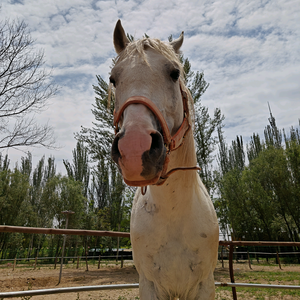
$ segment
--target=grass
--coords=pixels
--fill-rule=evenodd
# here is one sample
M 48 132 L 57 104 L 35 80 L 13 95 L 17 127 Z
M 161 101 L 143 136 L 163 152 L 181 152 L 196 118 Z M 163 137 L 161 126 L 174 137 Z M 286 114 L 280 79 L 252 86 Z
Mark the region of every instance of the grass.
M 247 272 L 238 274 L 238 277 L 239 281 L 260 281 L 264 281 L 268 284 L 272 284 L 272 282 L 277 281 L 279 285 L 279 283 L 293 282 L 293 285 L 300 285 L 300 277 L 299 272 L 287 272 L 277 271 L 273 272 L 269 271 L 249 271 L 251 272 Z
M 292 271 L 287 271 L 278 269 L 278 266 L 265 266 L 262 264 L 256 265 L 252 271 L 245 265 L 234 263 L 234 274 L 235 282 L 244 283 L 289 285 L 296 285 L 300 286 L 300 272 L 294 268 Z M 241 287 L 237 287 L 236 290 L 238 299 L 253 299 L 258 300 L 275 299 L 300 299 L 300 290 L 282 289 L 276 289 Z M 232 299 L 232 289 L 229 287 L 216 287 L 216 299 L 219 300 Z M 217 268 L 215 275 L 215 281 L 230 282 L 230 279 L 228 269 Z
M 258 300 L 273 299 L 284 299 L 284 296 L 291 296 L 294 298 L 288 298 L 291 299 L 300 299 L 300 291 L 298 290 L 284 290 L 270 289 L 248 288 L 238 288 L 236 289 L 237 293 L 237 298 L 240 299 L 254 299 Z M 219 287 L 217 288 L 216 289 L 216 299 L 232 299 L 232 292 L 231 288 L 223 288 Z M 228 298 L 225 298 L 224 294 L 222 294 L 223 290 L 227 291 L 226 296 L 227 294 Z

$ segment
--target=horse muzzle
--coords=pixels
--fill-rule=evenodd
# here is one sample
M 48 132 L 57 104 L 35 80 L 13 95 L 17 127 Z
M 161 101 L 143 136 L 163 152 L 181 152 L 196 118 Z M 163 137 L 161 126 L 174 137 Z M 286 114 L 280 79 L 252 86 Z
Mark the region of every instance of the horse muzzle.
M 117 164 L 122 174 L 125 183 L 131 186 L 144 186 L 154 184 L 159 180 L 163 167 L 166 156 L 166 149 L 164 145 L 164 141 L 162 135 L 157 131 L 152 131 L 142 130 L 138 128 L 129 128 L 120 131 L 115 138 L 112 145 L 112 158 Z

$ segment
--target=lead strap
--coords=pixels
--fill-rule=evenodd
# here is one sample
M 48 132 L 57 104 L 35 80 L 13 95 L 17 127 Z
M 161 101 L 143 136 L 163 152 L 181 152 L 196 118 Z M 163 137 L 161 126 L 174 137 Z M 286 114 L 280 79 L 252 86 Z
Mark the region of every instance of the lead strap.
M 142 185 L 141 190 L 142 195 L 145 195 L 147 190 L 147 186 L 143 186 Z

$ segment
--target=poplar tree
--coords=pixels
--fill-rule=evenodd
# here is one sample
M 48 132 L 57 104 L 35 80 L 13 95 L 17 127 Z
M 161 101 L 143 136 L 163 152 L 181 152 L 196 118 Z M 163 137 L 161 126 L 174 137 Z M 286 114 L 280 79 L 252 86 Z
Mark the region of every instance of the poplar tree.
M 72 152 L 73 156 L 73 159 L 72 164 L 66 160 L 63 160 L 63 162 L 67 172 L 69 178 L 73 178 L 76 181 L 78 181 L 82 183 L 83 187 L 83 195 L 84 197 L 88 197 L 88 193 L 90 174 L 89 160 L 88 155 L 88 151 L 86 147 L 85 147 L 83 143 L 78 141 L 76 147 Z
M 218 130 L 219 136 L 219 152 L 218 156 L 219 170 L 216 177 L 217 188 L 217 198 L 215 202 L 221 230 L 226 234 L 229 228 L 232 239 L 255 240 L 267 240 L 300 241 L 299 231 L 300 207 L 299 203 L 300 187 L 299 183 L 300 143 L 299 129 L 291 128 L 289 137 L 285 132 L 278 129 L 275 119 L 270 111 L 269 123 L 264 130 L 265 141 L 261 139 L 258 134 L 253 134 L 245 147 L 240 136 L 229 147 L 225 142 L 221 129 Z

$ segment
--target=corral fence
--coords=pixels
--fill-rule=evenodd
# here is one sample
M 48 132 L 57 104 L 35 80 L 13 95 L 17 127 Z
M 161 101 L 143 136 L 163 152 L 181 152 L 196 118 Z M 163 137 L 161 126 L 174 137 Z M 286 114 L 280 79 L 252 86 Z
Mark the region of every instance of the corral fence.
M 260 265 L 258 264 L 278 265 L 279 269 L 282 269 L 285 264 L 300 264 L 300 252 L 295 251 L 283 251 L 292 247 L 284 247 L 281 253 L 278 248 L 279 247 L 259 246 L 266 249 L 263 251 L 255 251 L 257 247 L 236 247 L 236 251 L 233 252 L 233 261 L 242 264 L 248 264 L 250 269 L 252 270 L 252 264 Z M 84 263 L 88 272 L 88 265 L 98 265 L 99 270 L 101 265 L 121 265 L 121 269 L 126 264 L 131 266 L 133 263 L 132 249 L 126 249 L 120 248 L 117 252 L 117 249 L 110 250 L 98 248 L 89 250 L 87 255 L 84 255 L 85 252 L 83 247 L 83 254 L 74 256 L 64 255 L 63 260 L 65 265 L 76 266 L 77 269 L 81 268 Z M 43 267 L 53 265 L 54 269 L 61 263 L 62 258 L 60 254 L 53 256 L 48 256 L 47 253 L 42 253 L 46 256 L 40 256 L 38 250 L 36 251 L 32 251 L 32 256 L 22 256 L 18 251 L 14 251 L 14 253 L 9 253 L 10 258 L 0 258 L 0 268 L 12 268 L 29 266 L 35 269 L 38 267 Z M 229 247 L 219 246 L 218 257 L 219 261 L 222 265 L 222 268 L 225 268 L 225 262 L 228 261 L 229 253 Z M 50 254 L 54 252 L 53 250 L 49 250 Z
M 265 288 L 288 289 L 300 289 L 300 286 L 292 285 L 278 285 L 258 284 L 236 283 L 234 279 L 233 260 L 234 249 L 237 247 L 248 246 L 273 246 L 300 247 L 300 242 L 262 242 L 240 241 L 219 241 L 219 245 L 228 249 L 229 272 L 231 283 L 226 283 L 216 282 L 214 285 L 224 287 L 232 287 L 233 300 L 237 300 L 236 287 L 252 287 Z M 0 232 L 10 232 L 44 234 L 55 234 L 78 235 L 99 236 L 122 237 L 130 237 L 130 233 L 121 232 L 101 231 L 88 230 L 66 229 L 36 228 L 29 227 L 7 226 L 0 225 Z M 11 292 L 5 293 L 0 293 L 0 299 L 16 297 L 22 297 L 39 295 L 63 293 L 102 290 L 115 289 L 138 288 L 138 284 L 124 284 L 122 285 L 113 285 L 91 286 L 49 289 L 30 291 Z M 251 268 L 250 261 L 249 253 L 247 253 L 250 268 Z M 277 251 L 277 258 L 280 264 L 279 254 Z M 223 255 L 223 247 L 220 254 Z M 224 258 L 222 257 L 222 263 Z
M 88 271 L 88 265 L 97 263 L 99 269 L 100 269 L 101 263 L 107 265 L 107 264 L 111 265 L 115 263 L 117 265 L 121 265 L 122 269 L 126 261 L 127 262 L 133 261 L 132 255 L 124 255 L 122 251 L 120 251 L 118 256 L 114 256 L 112 255 L 108 256 L 102 255 L 95 256 L 91 255 L 81 256 L 64 256 L 63 259 L 65 264 L 69 264 L 71 260 L 71 262 L 76 265 L 76 269 L 80 269 L 79 268 L 83 262 L 86 267 L 86 271 Z M 14 259 L 0 259 L 0 265 L 6 264 L 7 267 L 11 267 L 14 271 L 18 264 L 24 266 L 32 261 L 33 268 L 36 269 L 39 263 L 40 266 L 45 261 L 48 267 L 51 262 L 54 266 L 54 269 L 61 263 L 62 257 L 39 257 L 38 256 L 31 258 L 20 258 L 15 257 Z

